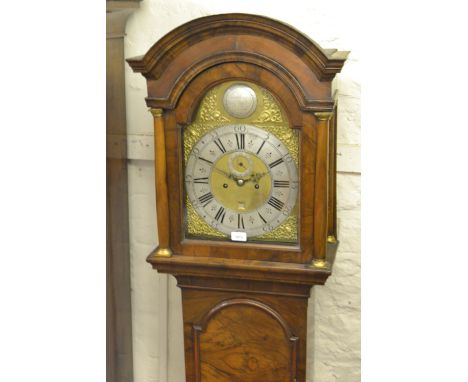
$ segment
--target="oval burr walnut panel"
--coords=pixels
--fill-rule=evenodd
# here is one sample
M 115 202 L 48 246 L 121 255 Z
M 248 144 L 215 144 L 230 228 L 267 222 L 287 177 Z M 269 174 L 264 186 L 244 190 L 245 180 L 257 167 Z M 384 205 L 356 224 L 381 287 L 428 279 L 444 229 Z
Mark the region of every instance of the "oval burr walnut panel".
M 268 306 L 258 301 L 249 299 L 232 299 L 220 303 L 210 310 L 199 325 L 194 325 L 195 365 L 196 382 L 278 382 L 295 381 L 296 372 L 297 338 L 291 332 L 285 321 L 278 313 Z

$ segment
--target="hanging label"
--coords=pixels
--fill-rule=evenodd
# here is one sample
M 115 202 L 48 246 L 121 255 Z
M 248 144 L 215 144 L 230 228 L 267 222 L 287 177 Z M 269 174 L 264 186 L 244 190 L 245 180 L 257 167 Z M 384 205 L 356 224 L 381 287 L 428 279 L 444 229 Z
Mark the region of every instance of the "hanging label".
M 246 242 L 247 240 L 247 236 L 246 232 L 231 232 L 231 240 L 233 241 L 237 241 Z

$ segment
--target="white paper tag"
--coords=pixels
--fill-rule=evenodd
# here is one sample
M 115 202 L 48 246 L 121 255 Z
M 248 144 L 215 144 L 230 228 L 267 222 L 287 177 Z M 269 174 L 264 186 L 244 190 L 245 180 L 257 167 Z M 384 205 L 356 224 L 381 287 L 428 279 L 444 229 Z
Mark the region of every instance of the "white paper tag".
M 246 242 L 247 240 L 247 236 L 246 232 L 231 232 L 231 240 L 234 241 L 239 241 Z

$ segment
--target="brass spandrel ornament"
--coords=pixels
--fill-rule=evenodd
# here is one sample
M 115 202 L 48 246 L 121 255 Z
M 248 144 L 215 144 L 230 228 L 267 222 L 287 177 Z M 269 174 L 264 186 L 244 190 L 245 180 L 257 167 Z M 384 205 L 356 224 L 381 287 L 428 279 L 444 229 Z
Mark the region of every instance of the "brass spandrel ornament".
M 186 198 L 187 212 L 187 230 L 190 235 L 197 236 L 203 236 L 209 238 L 227 238 L 227 235 L 220 232 L 215 229 L 206 223 L 200 216 L 194 208 L 188 198 Z
M 205 97 L 201 105 L 197 120 L 198 119 L 201 122 L 228 122 L 230 119 L 223 115 L 223 111 L 219 109 L 218 104 L 218 95 L 216 91 L 212 90 Z
M 283 121 L 282 114 L 279 106 L 268 91 L 262 89 L 263 104 L 263 108 L 260 114 L 253 122 L 259 123 L 268 122 L 277 122 L 282 123 Z

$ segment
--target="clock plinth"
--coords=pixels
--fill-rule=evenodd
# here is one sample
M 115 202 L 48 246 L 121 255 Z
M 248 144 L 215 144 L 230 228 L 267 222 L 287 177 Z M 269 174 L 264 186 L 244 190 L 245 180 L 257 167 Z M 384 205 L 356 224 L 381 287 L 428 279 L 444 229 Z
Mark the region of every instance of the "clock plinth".
M 148 86 L 146 102 L 154 117 L 156 196 L 159 246 L 146 260 L 159 272 L 174 275 L 182 292 L 186 372 L 186 382 L 283 382 L 306 382 L 307 305 L 311 287 L 324 284 L 331 273 L 338 244 L 336 226 L 336 105 L 331 94 L 331 81 L 344 64 L 347 53 L 322 49 L 310 39 L 285 24 L 259 16 L 240 14 L 226 14 L 201 18 L 180 26 L 157 42 L 145 56 L 127 60 L 133 69 L 146 77 Z

